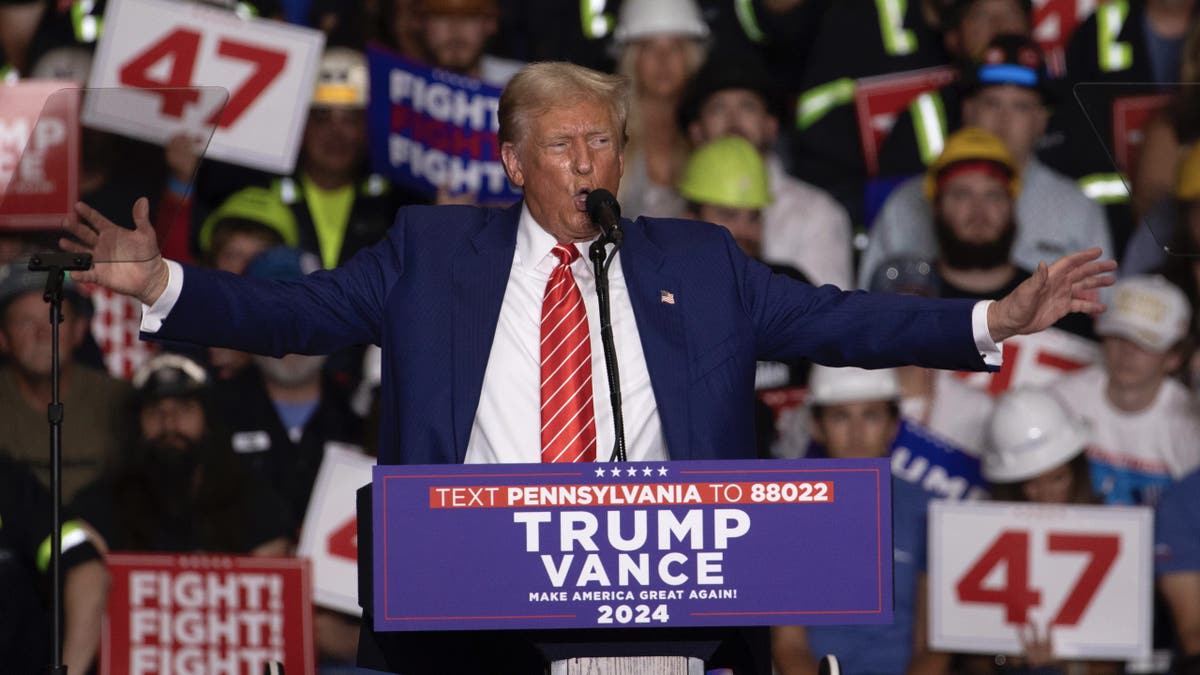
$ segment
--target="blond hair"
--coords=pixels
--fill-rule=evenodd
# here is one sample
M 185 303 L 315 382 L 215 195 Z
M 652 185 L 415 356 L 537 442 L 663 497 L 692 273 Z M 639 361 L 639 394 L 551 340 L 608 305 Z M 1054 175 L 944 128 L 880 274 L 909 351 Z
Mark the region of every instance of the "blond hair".
M 621 144 L 626 140 L 626 124 L 629 112 L 629 83 L 626 77 L 607 74 L 566 62 L 536 62 L 523 67 L 510 81 L 502 93 L 499 102 L 498 116 L 499 124 L 498 143 L 518 143 L 528 134 L 531 117 L 551 109 L 569 107 L 583 101 L 598 103 L 608 108 Z

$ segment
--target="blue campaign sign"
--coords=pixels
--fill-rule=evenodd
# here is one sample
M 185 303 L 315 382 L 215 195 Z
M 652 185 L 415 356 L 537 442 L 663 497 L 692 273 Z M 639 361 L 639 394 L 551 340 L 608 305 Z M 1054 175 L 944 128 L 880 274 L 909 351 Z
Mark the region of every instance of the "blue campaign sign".
M 922 427 L 904 419 L 891 448 L 893 477 L 914 484 L 937 496 L 953 499 L 981 499 L 987 495 L 987 484 L 982 475 L 978 458 L 955 447 Z
M 425 630 L 885 623 L 892 622 L 891 478 L 888 459 L 487 465 L 375 466 L 373 488 L 375 629 L 380 631 Z
M 432 195 L 441 189 L 453 195 L 470 194 L 483 203 L 515 202 L 521 194 L 507 179 L 502 165 L 497 141 L 499 89 L 474 79 L 430 67 L 373 46 L 367 51 L 370 80 L 370 99 L 368 105 L 368 128 L 372 169 L 407 187 Z

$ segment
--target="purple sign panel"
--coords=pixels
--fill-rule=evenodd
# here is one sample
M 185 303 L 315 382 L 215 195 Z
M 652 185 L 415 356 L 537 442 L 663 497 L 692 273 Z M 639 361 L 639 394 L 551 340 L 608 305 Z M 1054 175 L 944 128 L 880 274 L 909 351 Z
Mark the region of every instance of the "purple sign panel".
M 886 623 L 892 621 L 890 471 L 888 459 L 864 460 L 773 460 L 633 463 L 375 466 L 373 480 L 376 631 Z

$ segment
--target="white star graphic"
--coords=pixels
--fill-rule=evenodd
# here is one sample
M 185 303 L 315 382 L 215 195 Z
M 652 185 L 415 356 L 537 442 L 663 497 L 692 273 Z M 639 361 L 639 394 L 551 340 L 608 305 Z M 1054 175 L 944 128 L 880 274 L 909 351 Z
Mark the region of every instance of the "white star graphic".
M 635 477 L 637 474 L 637 469 L 634 467 L 630 467 L 627 471 L 627 476 L 631 477 Z
M 660 467 L 658 470 L 658 476 L 663 477 L 667 476 L 668 472 L 668 471 L 666 467 Z
M 653 472 L 651 468 L 649 467 L 645 467 L 642 472 L 643 476 L 647 477 L 651 476 Z
M 605 469 L 602 467 L 598 467 L 596 470 L 596 476 L 599 477 L 603 477 L 605 474 Z

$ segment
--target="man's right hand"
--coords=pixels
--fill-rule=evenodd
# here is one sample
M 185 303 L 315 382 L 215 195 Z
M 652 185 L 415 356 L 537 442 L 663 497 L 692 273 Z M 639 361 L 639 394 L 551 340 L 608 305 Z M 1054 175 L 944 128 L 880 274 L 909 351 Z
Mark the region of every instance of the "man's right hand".
M 92 268 L 85 272 L 72 272 L 72 279 L 84 283 L 93 283 L 119 293 L 133 297 L 148 305 L 152 305 L 166 288 L 169 277 L 167 266 L 159 251 L 156 232 L 150 222 L 148 200 L 143 196 L 134 203 L 132 213 L 136 229 L 131 230 L 118 226 L 90 206 L 81 202 L 75 205 L 79 221 L 66 223 L 66 229 L 75 239 L 61 238 L 60 245 L 64 250 L 75 253 L 90 253 L 95 261 Z

